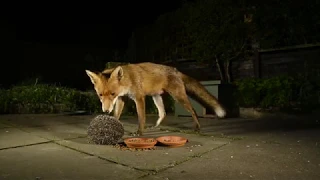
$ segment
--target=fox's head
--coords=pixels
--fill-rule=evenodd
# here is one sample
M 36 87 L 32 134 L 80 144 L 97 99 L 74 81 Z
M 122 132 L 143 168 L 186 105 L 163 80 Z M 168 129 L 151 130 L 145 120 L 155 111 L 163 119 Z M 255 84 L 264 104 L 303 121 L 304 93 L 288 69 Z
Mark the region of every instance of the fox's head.
M 102 104 L 102 111 L 107 113 L 111 113 L 113 110 L 115 104 L 119 96 L 123 96 L 125 93 L 125 89 L 121 84 L 121 80 L 123 76 L 123 71 L 121 67 L 120 66 L 114 69 L 109 69 L 102 72 L 96 73 L 93 72 L 88 70 L 85 70 L 91 81 L 94 86 L 94 88 Z

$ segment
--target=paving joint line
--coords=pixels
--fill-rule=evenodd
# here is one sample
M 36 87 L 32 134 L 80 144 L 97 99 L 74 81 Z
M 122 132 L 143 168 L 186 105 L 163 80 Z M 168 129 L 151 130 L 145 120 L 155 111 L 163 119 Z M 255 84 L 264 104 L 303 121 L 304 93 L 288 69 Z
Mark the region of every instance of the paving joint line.
M 36 145 L 49 143 L 53 143 L 66 148 L 69 149 L 73 150 L 77 152 L 91 156 L 93 156 L 105 161 L 120 165 L 136 170 L 146 173 L 146 174 L 139 177 L 136 179 L 140 179 L 149 176 L 155 175 L 162 172 L 166 171 L 166 170 L 182 164 L 196 158 L 198 158 L 212 151 L 220 148 L 238 139 L 222 136 L 223 137 L 217 137 L 222 138 L 231 140 L 231 142 L 222 145 L 199 154 L 191 156 L 189 156 L 185 159 L 181 161 L 177 162 L 173 165 L 170 165 L 166 167 L 154 170 L 148 170 L 134 167 L 121 163 L 93 154 L 74 148 L 59 143 L 59 141 L 76 139 L 81 138 L 88 137 L 86 136 L 82 136 L 71 138 L 55 140 L 52 140 L 38 135 L 34 135 L 47 140 L 49 141 L 39 143 L 35 143 L 21 146 L 18 146 L 6 148 L 1 148 L 0 150 L 24 147 Z M 159 129 L 161 131 L 179 132 L 187 134 L 192 134 L 200 136 L 213 137 L 210 135 L 203 134 L 201 133 L 183 132 L 183 130 L 172 129 L 164 127 Z M 13 124 L 9 124 L 16 128 L 27 133 L 31 134 L 33 133 L 22 129 L 21 128 L 21 127 L 16 126 Z M 68 124 L 80 124 L 78 123 L 65 123 Z M 44 127 L 45 125 L 43 126 L 31 126 L 34 127 Z M 216 138 L 217 136 L 212 136 Z
M 149 176 L 153 176 L 158 174 L 167 170 L 175 167 L 185 163 L 196 158 L 199 158 L 204 155 L 218 149 L 223 147 L 229 144 L 235 140 L 232 140 L 231 142 L 221 145 L 215 148 L 213 148 L 209 150 L 202 153 L 198 153 L 197 155 L 189 156 L 185 159 L 181 161 L 179 161 L 175 163 L 173 164 L 175 165 L 168 166 L 155 171 L 154 173 L 150 174 L 151 173 L 144 175 L 143 175 L 137 178 L 138 179 L 144 178 Z
M 0 152 L 2 150 L 14 149 L 18 148 L 31 146 L 45 144 L 51 143 L 54 141 L 47 141 L 45 142 L 33 143 L 25 145 L 12 146 L 10 147 L 0 148 Z
M 120 165 L 133 169 L 144 172 L 145 173 L 147 173 L 153 170 L 148 170 L 132 167 L 125 164 L 120 163 L 97 155 L 82 151 L 75 148 L 70 147 L 59 143 L 59 141 L 68 140 L 76 139 L 81 138 L 85 138 L 83 137 L 77 137 L 65 139 L 53 140 L 37 135 L 34 136 L 36 136 L 44 139 L 49 141 L 39 143 L 35 143 L 26 145 L 11 147 L 5 148 L 1 148 L 0 150 L 9 149 L 15 148 L 24 147 L 35 145 L 50 143 L 53 143 L 60 146 L 65 148 L 70 149 L 77 152 L 88 155 L 93 156 L 105 161 Z M 14 127 L 24 132 L 31 134 L 33 134 L 33 133 L 20 128 L 16 126 Z
M 27 126 L 23 126 L 23 127 L 15 125 L 14 123 L 5 123 L 3 124 L 7 125 L 11 127 L 4 127 L 0 128 L 0 129 L 7 128 L 19 128 L 17 129 L 24 128 L 29 128 L 44 127 L 48 127 L 53 125 L 41 125 Z M 71 122 L 69 123 L 55 124 L 54 126 L 70 125 L 75 124 L 84 124 L 80 122 Z
M 234 137 L 221 134 L 222 135 L 212 135 L 204 133 L 199 132 L 195 132 L 191 129 L 186 129 L 186 130 L 178 128 L 172 128 L 168 126 L 163 126 L 163 127 L 159 129 L 162 131 L 178 132 L 181 133 L 190 134 L 206 137 L 212 137 L 226 139 L 233 140 L 231 141 L 238 140 L 242 140 L 245 138 L 243 137 Z
M 144 172 L 145 173 L 152 172 L 155 170 L 148 170 L 134 167 L 115 161 L 102 157 L 101 156 L 90 153 L 74 148 L 58 143 L 60 142 L 54 141 L 52 142 L 54 143 L 61 146 L 71 150 L 73 150 L 77 152 L 91 156 L 93 156 L 105 161 L 116 164 L 136 170 Z

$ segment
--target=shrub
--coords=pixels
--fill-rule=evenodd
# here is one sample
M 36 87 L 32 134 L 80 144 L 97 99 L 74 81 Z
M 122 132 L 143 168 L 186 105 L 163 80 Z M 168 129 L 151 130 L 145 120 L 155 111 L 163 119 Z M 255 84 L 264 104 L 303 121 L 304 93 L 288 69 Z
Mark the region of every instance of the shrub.
M 247 78 L 233 82 L 237 86 L 236 97 L 240 106 L 246 107 L 250 107 L 258 105 L 260 100 L 260 92 L 259 87 L 260 89 L 259 83 L 260 85 L 261 81 L 260 79 L 252 78 Z
M 239 105 L 243 107 L 252 107 L 269 108 L 273 107 L 284 108 L 288 108 L 297 107 L 307 109 L 312 107 L 317 108 L 320 104 L 320 93 L 319 89 L 320 85 L 319 80 L 316 78 L 311 79 L 305 76 L 300 75 L 295 77 L 291 76 L 279 76 L 265 79 L 251 78 L 242 79 L 234 82 L 237 87 L 237 91 L 236 95 Z
M 41 84 L 29 85 L 21 84 L 8 89 L 0 89 L 0 113 L 54 113 L 66 111 L 84 110 L 90 112 L 90 113 L 101 112 L 101 104 L 98 97 L 94 91 L 90 92 L 83 92 L 75 89 L 62 87 L 54 85 Z M 152 97 L 146 97 L 146 113 L 157 114 L 157 109 L 153 102 Z M 131 100 L 127 100 L 123 114 L 127 114 L 131 115 L 136 113 L 135 103 Z M 164 101 L 167 112 L 173 112 L 173 102 L 171 97 L 164 96 Z
M 100 109 L 99 101 L 96 96 L 69 88 L 60 87 L 52 85 L 40 84 L 35 85 L 23 85 L 15 86 L 9 89 L 0 89 L 0 103 L 1 113 L 53 113 L 61 111 L 88 110 L 86 111 L 95 112 L 98 110 L 97 107 Z

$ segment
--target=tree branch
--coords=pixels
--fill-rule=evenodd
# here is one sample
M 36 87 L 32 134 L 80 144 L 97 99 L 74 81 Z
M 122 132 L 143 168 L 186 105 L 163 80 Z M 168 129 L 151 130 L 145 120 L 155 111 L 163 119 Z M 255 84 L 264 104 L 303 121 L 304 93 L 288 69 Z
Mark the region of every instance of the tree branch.
M 234 59 L 239 56 L 244 48 L 246 43 L 244 42 L 242 46 L 236 55 L 228 59 L 227 61 L 230 61 Z
M 222 72 L 221 67 L 219 63 L 219 59 L 218 59 L 217 55 L 215 55 L 215 59 L 218 70 L 220 75 L 221 81 L 224 81 L 224 77 Z
M 231 81 L 230 68 L 230 61 L 228 61 L 227 60 L 225 69 L 226 73 L 227 83 L 230 83 Z

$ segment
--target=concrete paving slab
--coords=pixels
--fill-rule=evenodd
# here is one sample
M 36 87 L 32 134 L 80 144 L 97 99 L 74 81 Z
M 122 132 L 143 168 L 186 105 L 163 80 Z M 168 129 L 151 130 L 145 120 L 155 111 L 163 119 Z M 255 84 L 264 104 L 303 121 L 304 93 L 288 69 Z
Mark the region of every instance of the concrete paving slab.
M 218 136 L 238 138 L 256 138 L 254 137 L 263 138 L 270 136 L 276 135 L 283 133 L 288 133 L 292 132 L 294 135 L 298 131 L 307 129 L 311 131 L 314 129 L 320 129 L 320 123 L 315 119 L 257 119 L 235 118 L 222 119 L 206 118 L 201 118 L 199 119 L 201 126 L 201 134 L 212 136 Z M 192 131 L 193 123 L 192 121 L 187 122 L 188 117 L 181 117 L 180 119 L 174 118 L 169 121 L 180 121 L 182 118 L 184 123 L 168 125 L 161 125 L 160 128 L 165 130 L 180 131 Z M 308 134 L 306 137 L 310 137 Z
M 12 127 L 10 125 L 6 124 L 0 122 L 0 129 L 5 128 Z
M 237 133 L 245 131 L 242 129 L 237 127 L 237 125 L 233 125 L 230 121 L 230 118 L 227 122 L 227 120 L 219 120 L 215 118 L 200 118 L 199 121 L 201 125 L 201 134 L 211 136 L 225 136 L 225 134 L 223 133 L 229 134 L 235 132 Z M 162 130 L 177 131 L 190 133 L 194 133 L 194 124 L 192 118 L 188 117 L 180 117 L 168 116 L 161 124 L 161 125 L 157 128 Z M 138 126 L 138 122 L 133 118 L 129 119 L 130 118 L 126 119 L 120 121 L 126 125 L 126 131 L 130 132 L 134 132 L 137 130 Z M 147 118 L 146 127 L 148 128 L 154 126 L 156 122 L 158 117 L 156 116 L 148 116 Z M 247 121 L 249 120 L 241 119 L 237 119 L 237 122 L 243 121 Z M 228 122 L 228 126 L 224 125 Z
M 52 140 L 59 140 L 77 138 L 82 137 L 86 137 L 87 135 L 87 127 L 89 126 L 89 122 L 88 124 L 80 123 L 82 124 L 68 124 L 47 126 L 27 127 L 25 128 L 21 127 L 22 130 L 33 134 L 34 135 L 47 139 Z
M 81 117 L 77 116 L 68 116 L 61 114 L 16 114 L 12 115 L 1 115 L 0 120 L 0 122 L 2 122 L 6 124 L 13 125 L 19 127 L 31 127 L 48 126 L 57 125 L 70 124 L 83 123 L 87 122 L 93 116 L 85 116 Z
M 320 140 L 319 122 L 313 120 L 269 119 L 245 119 L 241 118 L 227 119 L 200 118 L 201 130 L 206 136 L 193 134 L 193 120 L 189 117 L 167 117 L 159 128 L 147 128 L 144 136 L 155 137 L 170 134 L 174 134 L 189 137 L 191 141 L 184 147 L 174 149 L 159 147 L 155 150 L 145 151 L 123 151 L 111 146 L 101 146 L 87 143 L 87 139 L 78 137 L 86 134 L 86 129 L 94 115 L 80 116 L 46 115 L 9 115 L 0 117 L 0 123 L 7 125 L 9 121 L 13 126 L 10 128 L 6 127 L 0 128 L 0 157 L 2 152 L 13 149 L 1 149 L 1 145 L 12 147 L 7 139 L 12 139 L 17 143 L 23 144 L 36 136 L 43 137 L 54 140 L 77 154 L 82 151 L 88 154 L 92 154 L 91 158 L 98 157 L 109 165 L 108 161 L 117 162 L 113 165 L 122 165 L 144 170 L 158 171 L 158 174 L 145 176 L 144 179 L 247 179 L 319 179 L 320 158 L 319 154 Z M 126 135 L 137 130 L 138 122 L 137 117 L 123 117 L 121 119 L 125 126 Z M 53 179 L 68 179 L 74 170 L 68 167 L 74 163 L 69 157 L 70 163 L 64 161 L 62 155 L 56 156 L 62 160 L 55 160 L 69 168 L 69 176 L 54 177 Z M 157 116 L 147 117 L 147 126 L 152 126 L 157 121 Z M 13 129 L 17 135 L 12 138 L 1 131 L 7 129 Z M 113 179 L 103 177 L 105 171 L 99 171 L 91 170 L 98 173 L 97 179 Z M 27 131 L 32 138 L 18 130 L 12 127 L 20 127 L 23 131 Z M 28 161 L 33 162 L 34 155 L 31 155 L 22 162 Z M 91 176 L 90 172 L 80 172 L 85 178 Z M 37 169 L 38 165 L 28 164 L 33 169 Z M 90 161 L 83 166 L 91 167 Z M 14 148 L 21 149 L 37 146 L 33 146 Z M 5 166 L 0 159 L 0 167 Z M 164 131 L 167 129 L 173 130 L 174 132 Z M 17 151 L 18 156 L 23 153 Z M 63 155 L 65 151 L 58 151 Z M 49 152 L 46 156 L 53 156 Z M 50 164 L 49 160 L 43 164 Z M 117 179 L 123 179 L 119 175 Z M 138 175 L 130 179 L 135 179 Z M 15 155 L 10 157 L 14 159 Z
M 240 135 L 245 136 L 251 136 L 255 134 L 262 134 L 278 132 L 294 131 L 298 130 L 313 129 L 320 128 L 320 124 L 317 119 L 308 118 L 286 119 L 281 118 L 277 119 L 270 119 L 266 118 L 262 119 L 254 119 L 238 118 L 222 119 L 210 121 L 212 119 L 204 118 L 206 119 L 201 119 L 200 123 L 202 124 L 202 130 L 206 133 L 211 131 L 220 132 L 226 135 L 232 136 L 236 136 Z
M 240 138 L 243 133 L 247 133 L 245 128 L 246 124 L 250 124 L 254 127 L 257 122 L 257 119 L 234 118 L 223 119 L 211 118 L 198 118 L 201 126 L 201 133 L 205 135 L 212 136 L 238 135 Z M 161 123 L 162 124 L 158 127 L 164 130 L 188 132 L 193 132 L 194 123 L 191 117 L 179 117 L 169 116 Z M 147 122 L 147 126 L 153 126 L 157 120 L 157 116 L 149 116 Z M 138 123 L 130 120 L 123 120 L 122 122 L 134 124 Z
M 52 143 L 36 145 L 20 148 L 8 149 L 0 151 L 0 179 L 13 180 L 36 180 L 34 179 L 45 180 L 85 179 L 92 180 L 111 179 L 136 179 L 141 176 L 145 175 L 145 173 L 121 165 L 108 162 L 93 156 L 88 155 L 71 150 Z
M 178 135 L 183 136 L 189 139 L 189 142 L 185 146 L 176 148 L 170 148 L 161 146 L 157 146 L 156 150 L 142 151 L 138 151 L 120 150 L 112 146 L 104 145 L 99 145 L 89 144 L 86 138 L 80 138 L 76 139 L 68 140 L 57 141 L 57 143 L 77 150 L 91 154 L 96 155 L 103 158 L 117 163 L 143 170 L 158 171 L 165 168 L 170 167 L 188 160 L 193 157 L 220 147 L 228 143 L 230 143 L 230 139 L 216 138 L 212 138 L 191 134 L 174 133 L 159 131 L 157 133 L 153 132 L 153 135 L 145 133 L 145 136 L 152 137 L 158 137 L 164 135 Z
M 234 179 L 320 179 L 320 175 L 319 171 L 320 167 L 320 154 L 319 147 L 298 146 L 294 145 L 290 146 L 286 145 L 264 143 L 260 141 L 244 140 L 235 141 L 220 148 L 203 155 L 203 156 L 192 159 L 187 162 L 161 172 L 156 175 L 147 176 L 141 179 L 178 179 L 188 180 L 199 179 Z
M 243 139 L 248 139 L 253 140 L 260 141 L 264 143 L 284 145 L 302 147 L 304 146 L 309 147 L 319 147 L 320 149 L 320 133 L 319 129 L 309 129 L 307 130 L 299 130 L 280 132 L 274 132 L 261 134 L 257 134 L 250 137 L 246 137 Z
M 42 138 L 36 136 L 18 129 L 14 128 L 3 128 L 1 129 L 0 130 L 0 149 L 10 148 L 11 147 L 24 146 L 32 144 L 36 144 L 41 143 L 48 142 L 49 140 Z

